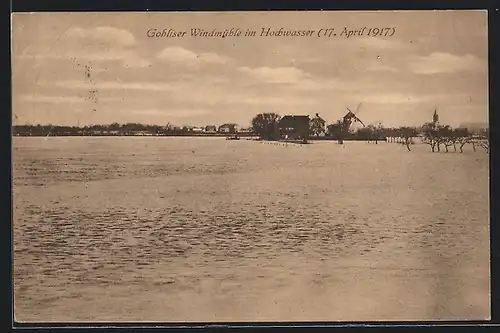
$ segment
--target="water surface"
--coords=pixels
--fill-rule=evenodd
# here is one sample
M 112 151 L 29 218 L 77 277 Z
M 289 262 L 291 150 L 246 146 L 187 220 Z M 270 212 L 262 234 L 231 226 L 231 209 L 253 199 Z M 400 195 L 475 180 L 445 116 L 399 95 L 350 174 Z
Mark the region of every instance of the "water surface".
M 488 154 L 477 152 L 431 154 L 426 146 L 416 144 L 410 153 L 398 144 L 349 142 L 343 146 L 330 142 L 287 146 L 243 140 L 229 141 L 219 138 L 126 138 L 59 137 L 55 138 L 14 138 L 14 257 L 15 316 L 18 321 L 278 321 L 484 319 L 489 317 L 489 265 Z

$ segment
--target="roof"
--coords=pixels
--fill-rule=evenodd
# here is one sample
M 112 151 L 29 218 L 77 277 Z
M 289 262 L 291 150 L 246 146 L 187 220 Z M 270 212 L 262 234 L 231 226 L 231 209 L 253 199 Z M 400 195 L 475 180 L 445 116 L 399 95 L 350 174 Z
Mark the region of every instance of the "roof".
M 295 127 L 299 125 L 309 124 L 309 116 L 293 115 L 288 115 L 283 117 L 282 117 L 279 123 L 279 126 L 288 128 L 291 127 Z
M 327 122 L 321 117 L 320 117 L 318 113 L 317 112 L 315 118 L 316 119 L 317 119 L 322 122 L 325 123 Z

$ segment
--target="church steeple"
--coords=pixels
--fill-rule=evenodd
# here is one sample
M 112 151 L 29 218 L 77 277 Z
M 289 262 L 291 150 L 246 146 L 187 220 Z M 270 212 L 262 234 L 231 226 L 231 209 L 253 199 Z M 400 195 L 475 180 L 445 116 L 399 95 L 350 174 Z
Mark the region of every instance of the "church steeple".
M 435 109 L 433 116 L 433 123 L 435 124 L 439 122 L 439 115 L 437 114 L 437 110 Z

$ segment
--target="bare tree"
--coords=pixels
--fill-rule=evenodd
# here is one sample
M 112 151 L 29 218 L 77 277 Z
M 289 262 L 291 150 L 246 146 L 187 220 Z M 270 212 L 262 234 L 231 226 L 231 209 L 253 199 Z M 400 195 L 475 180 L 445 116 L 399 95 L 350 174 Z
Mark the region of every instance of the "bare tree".
M 382 122 L 379 122 L 376 127 L 375 130 L 375 142 L 377 145 L 378 141 L 379 139 L 380 141 L 383 137 L 385 141 L 386 140 L 385 133 L 384 135 L 385 130 L 383 125 Z
M 477 142 L 478 145 L 486 151 L 486 153 L 489 153 L 489 129 L 485 129 L 480 132 L 478 141 Z
M 455 140 L 453 130 L 450 126 L 446 125 L 447 126 L 439 126 L 437 127 L 438 133 L 438 152 L 439 150 L 439 144 L 441 143 L 443 144 L 445 148 L 445 152 L 448 153 L 449 151 L 448 147 L 452 146 L 453 145 Z
M 436 128 L 435 124 L 431 123 L 427 123 L 423 125 L 421 129 L 422 133 L 422 142 L 429 145 L 431 148 L 431 152 L 435 152 L 437 146 L 439 152 L 439 147 L 438 143 L 439 141 L 438 137 L 439 137 L 437 128 Z
M 452 144 L 455 152 L 457 151 L 458 135 L 455 128 L 454 130 L 453 128 L 452 133 Z
M 459 144 L 460 153 L 463 153 L 463 147 L 467 144 L 471 143 L 471 136 L 467 128 L 458 128 L 454 129 L 454 134 L 455 142 Z
M 413 138 L 417 136 L 417 129 L 414 127 L 400 127 L 398 130 L 400 136 L 402 140 L 402 144 L 405 145 L 409 152 L 410 150 L 411 152 L 410 145 L 412 143 Z

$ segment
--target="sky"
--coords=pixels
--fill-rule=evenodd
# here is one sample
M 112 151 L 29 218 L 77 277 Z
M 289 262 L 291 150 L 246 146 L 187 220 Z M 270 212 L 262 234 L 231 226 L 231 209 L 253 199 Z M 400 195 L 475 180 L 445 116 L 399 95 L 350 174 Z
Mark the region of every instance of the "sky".
M 246 128 L 256 114 L 264 112 L 315 116 L 316 112 L 329 123 L 339 120 L 350 107 L 366 125 L 381 123 L 386 126 L 420 125 L 431 120 L 435 108 L 439 112 L 441 123 L 457 126 L 464 123 L 488 123 L 488 60 L 487 11 L 328 12 L 281 12 L 59 13 L 17 13 L 12 15 L 12 48 L 13 124 L 37 124 L 80 125 L 137 122 L 146 124 L 203 126 L 235 123 Z M 190 30 L 195 28 L 209 30 L 239 29 L 243 35 L 228 37 L 193 37 Z M 262 29 L 315 30 L 313 36 L 260 36 Z M 147 33 L 151 29 L 187 32 L 183 37 L 150 38 Z M 387 36 L 366 36 L 369 28 L 391 28 Z M 363 34 L 346 38 L 343 29 L 360 30 L 366 27 Z M 319 29 L 334 28 L 335 36 L 318 35 Z M 246 30 L 256 30 L 256 36 L 243 36 Z

